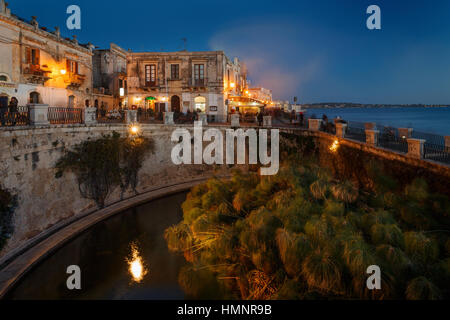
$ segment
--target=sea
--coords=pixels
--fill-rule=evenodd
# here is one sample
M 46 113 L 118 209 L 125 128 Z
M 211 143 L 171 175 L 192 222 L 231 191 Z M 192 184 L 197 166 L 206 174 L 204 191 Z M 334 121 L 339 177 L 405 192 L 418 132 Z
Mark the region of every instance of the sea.
M 307 109 L 307 114 L 321 117 L 325 113 L 330 120 L 339 117 L 347 121 L 366 122 L 374 122 L 381 125 L 396 127 L 402 127 L 413 128 L 417 131 L 447 136 L 446 135 L 450 136 L 450 107 L 386 107 L 358 108 L 313 108 Z

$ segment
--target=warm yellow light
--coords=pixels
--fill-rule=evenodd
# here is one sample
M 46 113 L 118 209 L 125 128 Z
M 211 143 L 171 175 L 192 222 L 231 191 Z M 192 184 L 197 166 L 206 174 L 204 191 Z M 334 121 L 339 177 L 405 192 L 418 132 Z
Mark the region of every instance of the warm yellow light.
M 330 149 L 331 152 L 337 152 L 339 148 L 339 141 L 337 140 L 335 140 L 329 149 Z
M 128 261 L 129 267 L 129 271 L 131 275 L 133 280 L 138 283 L 142 281 L 147 272 L 141 257 L 140 256 L 137 245 L 133 243 L 131 246 L 131 258 L 126 260 Z
M 139 127 L 135 125 L 131 127 L 130 130 L 132 134 L 137 134 L 139 131 Z
M 248 89 L 247 91 L 246 89 L 245 94 L 247 94 L 248 96 L 249 92 Z
M 166 97 L 162 97 L 161 100 L 162 101 L 164 102 L 168 100 L 168 98 Z
M 232 82 L 231 84 L 230 82 L 230 87 L 233 88 L 235 88 L 236 84 Z
M 65 69 L 61 69 L 63 70 L 60 70 L 60 73 L 63 75 L 65 75 L 67 71 Z

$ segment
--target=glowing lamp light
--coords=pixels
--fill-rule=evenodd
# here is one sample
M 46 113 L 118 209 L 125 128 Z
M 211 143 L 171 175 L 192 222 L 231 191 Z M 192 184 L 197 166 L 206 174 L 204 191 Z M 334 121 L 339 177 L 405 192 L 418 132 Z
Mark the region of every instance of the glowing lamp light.
M 59 71 L 61 72 L 60 73 L 63 75 L 64 75 L 68 72 L 64 69 L 63 69 Z
M 339 141 L 337 140 L 335 140 L 329 149 L 330 149 L 330 151 L 335 153 L 336 152 L 338 151 L 339 147 Z
M 135 125 L 133 125 L 132 127 L 131 125 L 130 132 L 135 135 L 139 133 L 139 127 Z
M 121 97 L 123 97 L 125 95 L 125 91 L 124 88 L 120 88 L 119 91 Z
M 230 87 L 233 88 L 237 87 L 236 86 L 236 84 L 232 82 L 231 84 L 230 82 Z

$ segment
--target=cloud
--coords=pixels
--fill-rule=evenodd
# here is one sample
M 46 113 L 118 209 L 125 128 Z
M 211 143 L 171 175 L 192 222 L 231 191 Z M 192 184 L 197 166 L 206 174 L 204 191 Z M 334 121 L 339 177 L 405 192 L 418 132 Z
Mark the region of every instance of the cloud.
M 318 76 L 323 68 L 323 57 L 317 54 L 312 55 L 308 44 L 308 38 L 306 30 L 300 30 L 298 24 L 282 21 L 272 21 L 262 23 L 258 22 L 234 23 L 235 27 L 229 27 L 213 35 L 209 41 L 210 47 L 214 50 L 224 50 L 230 57 L 238 56 L 247 66 L 252 86 L 261 86 L 272 90 L 275 98 L 282 99 L 287 99 L 304 94 L 304 86 Z

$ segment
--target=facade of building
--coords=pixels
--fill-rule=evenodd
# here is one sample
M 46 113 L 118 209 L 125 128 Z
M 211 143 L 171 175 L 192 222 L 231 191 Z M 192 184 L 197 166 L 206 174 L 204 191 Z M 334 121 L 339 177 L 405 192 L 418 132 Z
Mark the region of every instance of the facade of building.
M 159 52 L 129 53 L 127 70 L 128 78 L 128 105 L 145 109 L 151 109 L 157 112 L 163 112 L 167 111 L 180 112 L 194 111 L 207 113 L 211 119 L 221 120 L 225 121 L 228 111 L 227 103 L 230 96 L 240 96 L 246 89 L 246 75 L 238 59 L 229 60 L 223 51 L 195 52 L 180 51 L 165 53 Z
M 272 91 L 268 89 L 264 88 L 250 88 L 246 91 L 248 91 L 248 95 L 249 97 L 260 101 L 265 103 L 266 104 L 270 104 L 272 101 Z
M 127 58 L 128 52 L 111 42 L 109 49 L 99 50 L 94 50 L 93 63 L 93 94 L 94 106 L 98 108 L 104 107 L 107 110 L 122 108 L 126 108 L 128 103 L 127 98 Z
M 62 39 L 58 27 L 54 32 L 50 32 L 40 27 L 34 16 L 30 22 L 26 22 L 16 16 L 12 15 L 4 0 L 0 0 L 0 103 L 2 107 L 9 102 L 12 97 L 16 97 L 22 106 L 30 103 L 47 104 L 51 106 L 70 107 L 81 107 L 92 104 L 92 45 L 79 45 L 76 39 Z

